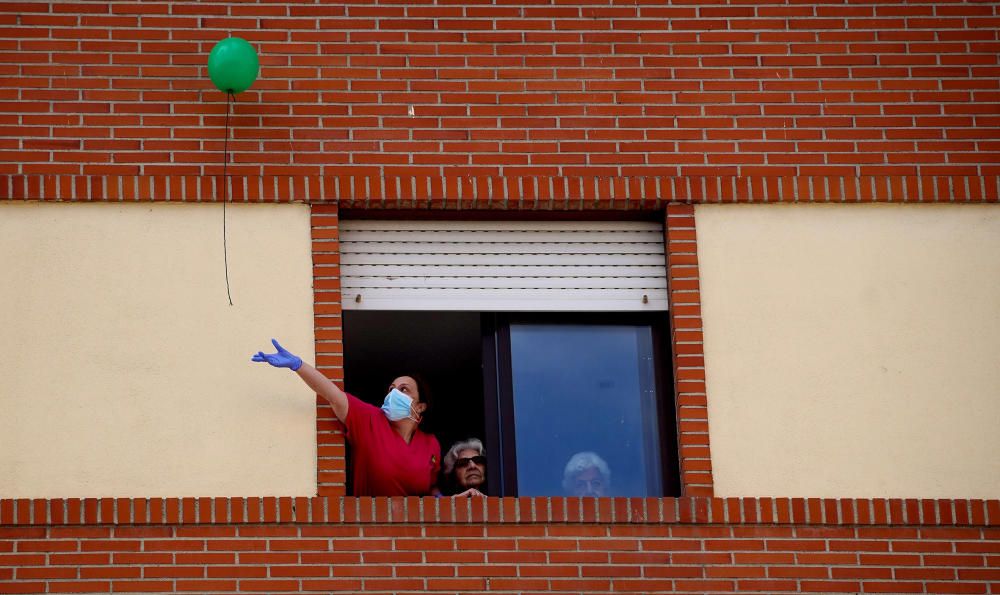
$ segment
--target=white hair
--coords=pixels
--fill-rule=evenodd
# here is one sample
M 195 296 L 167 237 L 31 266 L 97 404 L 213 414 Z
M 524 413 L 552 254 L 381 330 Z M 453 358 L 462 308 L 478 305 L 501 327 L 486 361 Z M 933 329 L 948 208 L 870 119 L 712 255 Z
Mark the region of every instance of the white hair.
M 587 451 L 577 453 L 570 458 L 565 467 L 564 471 L 563 486 L 566 491 L 572 491 L 574 481 L 577 475 L 588 469 L 596 468 L 602 476 L 606 484 L 610 484 L 611 472 L 609 466 L 600 456 L 593 452 Z
M 451 474 L 458 457 L 458 453 L 464 450 L 475 450 L 480 455 L 484 455 L 484 448 L 482 443 L 479 439 L 471 438 L 467 440 L 458 442 L 449 449 L 442 462 L 444 475 L 447 476 Z

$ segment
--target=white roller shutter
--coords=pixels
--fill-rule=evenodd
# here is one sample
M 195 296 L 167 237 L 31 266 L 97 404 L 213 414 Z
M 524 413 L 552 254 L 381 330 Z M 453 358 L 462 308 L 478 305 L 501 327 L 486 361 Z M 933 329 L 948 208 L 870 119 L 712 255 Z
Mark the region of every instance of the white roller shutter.
M 344 309 L 387 310 L 516 311 L 642 311 L 667 309 L 667 297 L 663 225 L 645 222 L 582 222 L 576 221 L 520 222 L 341 220 L 340 235 L 342 292 Z

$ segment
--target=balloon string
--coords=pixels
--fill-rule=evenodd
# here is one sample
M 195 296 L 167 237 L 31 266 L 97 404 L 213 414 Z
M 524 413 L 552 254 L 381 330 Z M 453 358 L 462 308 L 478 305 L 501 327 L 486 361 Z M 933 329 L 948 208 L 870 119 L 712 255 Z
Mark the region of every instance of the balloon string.
M 230 288 L 228 269 L 227 229 L 226 224 L 226 204 L 229 198 L 229 184 L 227 176 L 227 167 L 229 158 L 228 145 L 230 130 L 230 123 L 229 125 L 231 101 L 235 98 L 231 92 L 227 92 L 227 99 L 225 129 L 224 152 L 223 175 L 224 196 L 223 205 L 223 227 L 224 259 L 225 275 L 227 294 L 230 306 L 233 305 Z

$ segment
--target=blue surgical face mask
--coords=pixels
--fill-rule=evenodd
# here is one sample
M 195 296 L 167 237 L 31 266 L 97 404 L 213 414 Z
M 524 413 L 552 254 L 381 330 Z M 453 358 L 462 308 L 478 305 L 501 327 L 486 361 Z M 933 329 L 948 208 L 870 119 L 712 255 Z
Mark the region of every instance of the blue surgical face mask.
M 385 398 L 381 409 L 386 416 L 391 421 L 397 421 L 408 418 L 413 419 L 410 414 L 413 402 L 412 398 L 399 391 L 398 389 L 393 388 Z

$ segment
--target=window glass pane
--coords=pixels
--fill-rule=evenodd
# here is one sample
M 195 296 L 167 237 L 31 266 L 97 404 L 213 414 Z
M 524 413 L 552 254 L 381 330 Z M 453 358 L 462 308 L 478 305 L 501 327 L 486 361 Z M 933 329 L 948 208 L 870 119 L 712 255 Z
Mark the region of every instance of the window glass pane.
M 663 494 L 654 379 L 652 333 L 648 326 L 612 325 L 554 325 L 512 324 L 510 328 L 518 493 L 524 496 L 566 495 L 655 496 Z M 564 478 L 564 472 L 575 455 L 572 472 Z M 591 453 L 604 462 L 593 469 L 596 457 L 582 453 Z M 602 477 L 601 467 L 610 471 L 610 478 Z

